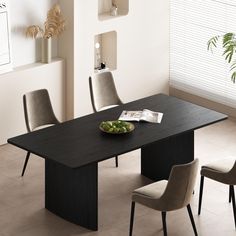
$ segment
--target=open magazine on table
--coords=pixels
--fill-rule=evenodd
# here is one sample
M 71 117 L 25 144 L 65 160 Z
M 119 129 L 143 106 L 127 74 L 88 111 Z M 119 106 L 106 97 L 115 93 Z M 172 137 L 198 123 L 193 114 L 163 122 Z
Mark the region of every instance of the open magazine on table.
M 161 123 L 162 117 L 163 117 L 163 113 L 159 112 L 152 111 L 147 109 L 143 109 L 142 111 L 128 111 L 124 110 L 121 114 L 119 118 L 119 120 L 128 121 L 144 121 L 154 123 Z

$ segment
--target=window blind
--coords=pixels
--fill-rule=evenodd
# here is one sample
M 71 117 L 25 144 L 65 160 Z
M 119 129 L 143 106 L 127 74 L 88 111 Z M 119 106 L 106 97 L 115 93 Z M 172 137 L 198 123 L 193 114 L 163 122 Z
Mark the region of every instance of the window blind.
M 219 46 L 213 50 L 213 53 L 207 50 L 207 43 L 209 39 L 216 35 L 222 35 L 228 32 L 236 32 L 236 0 L 170 0 L 170 82 L 170 86 L 226 105 L 236 108 L 236 85 L 231 80 L 230 66 L 224 59 L 222 55 L 223 49 Z

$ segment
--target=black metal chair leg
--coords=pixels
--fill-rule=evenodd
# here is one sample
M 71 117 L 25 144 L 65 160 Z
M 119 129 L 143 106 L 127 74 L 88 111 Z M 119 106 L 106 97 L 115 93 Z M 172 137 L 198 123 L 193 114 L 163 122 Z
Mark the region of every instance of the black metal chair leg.
M 231 197 L 233 209 L 234 218 L 235 224 L 235 229 L 236 227 L 236 211 L 235 196 L 234 187 L 235 186 L 231 185 L 230 186 L 231 191 L 230 191 L 231 193 Z
M 116 156 L 115 159 L 116 165 L 116 169 L 118 166 L 118 156 Z
M 24 176 L 24 174 L 28 161 L 30 156 L 30 152 L 27 152 L 27 153 L 24 164 L 21 176 Z
M 132 236 L 133 226 L 134 218 L 135 206 L 135 202 L 132 202 L 131 207 L 131 212 L 130 223 L 130 227 L 129 236 Z
M 167 232 L 166 219 L 166 212 L 162 212 L 162 218 L 163 228 L 164 236 L 167 236 Z
M 231 186 L 229 184 L 229 203 L 231 203 L 231 194 L 232 196 L 231 190 Z
M 200 215 L 201 211 L 202 199 L 203 192 L 204 180 L 204 176 L 201 176 L 200 186 L 199 199 L 198 211 L 198 215 Z
M 194 219 L 192 213 L 191 207 L 189 203 L 187 206 L 188 213 L 191 221 L 191 222 L 194 232 L 195 236 L 198 236 L 197 230 L 195 224 Z

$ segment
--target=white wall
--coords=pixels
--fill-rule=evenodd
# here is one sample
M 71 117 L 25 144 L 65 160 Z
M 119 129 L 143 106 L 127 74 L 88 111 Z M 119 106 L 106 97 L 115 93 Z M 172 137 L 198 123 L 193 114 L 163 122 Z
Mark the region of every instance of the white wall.
M 35 61 L 40 61 L 41 57 L 41 41 L 39 40 L 30 39 L 25 37 L 25 30 L 27 26 L 34 24 L 38 25 L 43 26 L 44 21 L 46 20 L 47 12 L 57 0 L 9 0 L 10 4 L 11 33 L 12 43 L 13 66 L 15 67 L 27 64 L 37 62 Z M 57 43 L 54 39 L 53 46 L 53 56 L 57 56 Z
M 74 1 L 79 1 L 77 0 L 58 0 L 66 20 L 66 29 L 65 33 L 62 34 L 59 39 L 58 50 L 58 55 L 63 58 L 66 59 L 66 65 L 65 69 L 66 77 L 66 115 L 67 119 L 73 118 L 74 116 L 74 84 L 75 72 L 74 68 L 77 67 L 77 64 L 74 64 L 74 54 L 78 52 L 76 47 L 78 43 L 75 43 L 74 34 L 74 28 L 77 27 L 77 22 L 74 22 L 75 9 L 74 6 Z
M 160 92 L 168 93 L 169 67 L 169 1 L 165 0 L 150 0 L 146 1 L 140 0 L 129 0 L 129 11 L 128 15 L 114 19 L 103 21 L 98 21 L 98 5 L 97 0 L 74 0 L 74 18 L 76 25 L 74 34 L 74 61 L 75 65 L 74 72 L 74 113 L 75 117 L 87 114 L 92 112 L 88 83 L 88 77 L 93 74 L 94 57 L 94 36 L 101 33 L 115 30 L 117 33 L 117 70 L 113 72 L 119 94 L 123 101 L 126 102 Z

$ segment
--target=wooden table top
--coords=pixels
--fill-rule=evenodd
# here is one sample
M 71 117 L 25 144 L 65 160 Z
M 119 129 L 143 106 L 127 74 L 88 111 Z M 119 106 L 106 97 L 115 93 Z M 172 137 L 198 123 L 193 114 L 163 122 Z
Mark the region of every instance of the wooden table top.
M 182 100 L 174 97 L 162 94 L 159 94 L 144 98 L 107 110 L 85 116 L 44 129 L 14 137 L 8 140 L 9 143 L 42 157 L 47 158 L 72 168 L 76 168 L 113 157 L 142 147 L 153 142 L 186 132 L 194 130 L 222 120 L 227 119 L 226 115 Z M 155 111 L 164 113 L 161 124 L 157 124 L 141 122 L 133 122 L 136 128 L 133 132 L 126 134 L 107 134 L 99 130 L 99 125 L 102 121 L 111 120 L 117 120 L 123 110 L 142 110 L 146 108 Z

